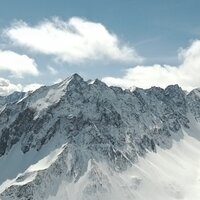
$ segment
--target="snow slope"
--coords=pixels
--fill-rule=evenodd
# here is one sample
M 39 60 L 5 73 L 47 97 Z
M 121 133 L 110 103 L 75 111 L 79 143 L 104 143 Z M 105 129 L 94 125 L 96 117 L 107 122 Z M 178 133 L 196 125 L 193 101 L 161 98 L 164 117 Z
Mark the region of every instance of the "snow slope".
M 127 170 L 121 173 L 114 171 L 104 162 L 98 162 L 91 160 L 88 162 L 87 171 L 82 175 L 78 181 L 69 181 L 60 179 L 55 182 L 59 185 L 53 192 L 51 186 L 45 193 L 47 194 L 44 199 L 52 200 L 67 199 L 71 200 L 92 199 L 97 199 L 134 200 L 174 200 L 178 199 L 191 200 L 200 200 L 200 195 L 199 191 L 200 187 L 200 142 L 194 138 L 190 136 L 183 130 L 185 135 L 183 140 L 178 141 L 174 141 L 173 148 L 165 150 L 161 148 L 158 148 L 157 153 L 149 152 L 144 158 L 140 156 L 138 163 L 135 164 Z M 55 161 L 63 150 L 64 146 L 54 151 L 34 165 L 32 165 L 23 173 L 19 175 L 14 179 L 6 182 L 0 186 L 0 192 L 12 186 L 23 186 L 35 179 L 38 171 L 46 169 Z M 21 199 L 14 196 L 8 197 L 1 197 L 2 200 Z M 36 193 L 33 199 L 41 199 L 40 194 Z
M 84 199 L 111 199 L 120 200 L 124 199 L 131 200 L 173 200 L 177 199 L 192 200 L 200 200 L 200 195 L 199 191 L 200 187 L 200 142 L 194 138 L 190 136 L 183 130 L 185 138 L 180 141 L 174 141 L 173 148 L 165 150 L 159 147 L 157 153 L 149 152 L 145 158 L 140 157 L 139 162 L 126 171 L 121 173 L 117 173 L 108 168 L 108 166 L 104 163 L 95 163 L 92 167 L 91 161 L 89 162 L 87 172 L 82 176 L 78 182 L 70 184 L 64 183 L 61 184 L 56 195 L 48 198 L 48 200 L 67 199 L 73 200 Z M 96 167 L 95 165 L 99 166 L 93 175 L 96 188 L 99 180 L 105 187 L 99 194 L 97 193 L 93 196 L 94 189 L 90 191 L 88 196 L 82 198 L 81 195 L 85 195 L 84 191 L 87 185 L 91 185 L 91 178 L 89 175 L 92 168 Z M 199 132 L 195 134 L 200 134 Z

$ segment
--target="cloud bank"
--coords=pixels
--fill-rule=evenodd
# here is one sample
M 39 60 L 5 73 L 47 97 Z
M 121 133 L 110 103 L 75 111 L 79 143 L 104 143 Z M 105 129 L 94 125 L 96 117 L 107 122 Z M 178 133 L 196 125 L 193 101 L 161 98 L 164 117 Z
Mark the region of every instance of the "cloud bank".
M 121 41 L 118 36 L 108 30 L 104 25 L 76 17 L 72 17 L 68 21 L 64 21 L 58 18 L 42 21 L 36 25 L 33 26 L 22 21 L 17 22 L 5 30 L 4 33 L 13 43 L 13 44 L 41 54 L 50 55 L 60 61 L 72 64 L 81 63 L 90 60 L 111 60 L 121 62 L 128 62 L 129 64 L 135 62 L 140 62 L 144 59 L 139 56 L 133 47 Z M 182 49 L 179 53 L 180 64 L 178 66 L 164 65 L 157 64 L 150 66 L 136 65 L 138 66 L 127 69 L 122 77 L 104 77 L 102 80 L 108 85 L 112 85 L 119 86 L 123 88 L 129 88 L 134 86 L 144 88 L 149 88 L 152 86 L 158 86 L 164 88 L 171 84 L 179 84 L 183 89 L 190 90 L 197 87 L 200 87 L 200 40 L 195 40 L 188 48 Z M 21 55 L 11 51 L 0 51 L 0 71 L 8 71 L 15 75 L 20 77 L 25 74 L 38 75 L 37 65 L 33 59 L 25 55 Z M 47 65 L 47 69 L 51 75 L 57 75 L 58 71 L 54 68 Z
M 131 68 L 127 69 L 124 76 L 120 78 L 110 77 L 106 77 L 102 79 L 107 85 L 119 86 L 123 88 L 129 88 L 133 86 L 144 88 L 149 88 L 152 86 L 158 86 L 164 88 L 171 84 L 178 84 L 184 89 L 189 91 L 194 88 L 200 87 L 200 40 L 195 40 L 188 48 L 180 50 L 179 57 L 182 63 L 178 66 L 161 65 L 157 64 L 151 66 L 138 66 Z
M 64 21 L 58 18 L 50 20 L 43 21 L 36 25 L 32 26 L 24 22 L 18 22 L 14 24 L 9 28 L 4 31 L 5 35 L 15 44 L 26 48 L 32 51 L 38 52 L 43 54 L 55 56 L 59 60 L 69 63 L 80 63 L 89 60 L 93 60 L 108 59 L 116 61 L 129 62 L 141 62 L 142 58 L 138 55 L 134 48 L 128 45 L 123 43 L 116 35 L 108 31 L 105 26 L 100 23 L 92 22 L 81 18 L 75 17 L 71 17 L 68 21 Z
M 0 96 L 6 96 L 16 91 L 20 92 L 25 91 L 23 92 L 34 91 L 43 85 L 36 83 L 25 85 L 24 86 L 20 84 L 15 84 L 13 83 L 9 80 L 4 78 L 0 78 Z
M 26 74 L 35 75 L 35 76 L 39 74 L 36 62 L 31 58 L 26 55 L 21 55 L 12 51 L 1 51 L 0 49 L 0 71 L 7 71 L 12 73 L 12 75 L 16 76 L 21 77 Z
M 22 90 L 22 86 L 20 84 L 16 85 L 11 83 L 9 80 L 2 78 L 0 78 L 0 96 L 8 95 L 14 92 L 15 91 L 20 91 Z

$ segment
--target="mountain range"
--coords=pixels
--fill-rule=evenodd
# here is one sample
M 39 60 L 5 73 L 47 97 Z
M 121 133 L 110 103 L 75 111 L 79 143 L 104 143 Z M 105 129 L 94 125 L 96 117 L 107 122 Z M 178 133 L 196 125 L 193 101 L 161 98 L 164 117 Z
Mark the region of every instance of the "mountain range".
M 184 91 L 177 85 L 171 85 L 164 89 L 157 87 L 153 87 L 149 89 L 136 88 L 128 90 L 113 86 L 109 86 L 97 79 L 93 81 L 85 81 L 79 74 L 75 74 L 61 82 L 51 86 L 43 86 L 31 93 L 15 92 L 8 96 L 0 96 L 0 200 L 114 200 L 174 200 L 178 199 L 189 200 L 200 200 L 200 89 L 195 89 L 190 92 Z

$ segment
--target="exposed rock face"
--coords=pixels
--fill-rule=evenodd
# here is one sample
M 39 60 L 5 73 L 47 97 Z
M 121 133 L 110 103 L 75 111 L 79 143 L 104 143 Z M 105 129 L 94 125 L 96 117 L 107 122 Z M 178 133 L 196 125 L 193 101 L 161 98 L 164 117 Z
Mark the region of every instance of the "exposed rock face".
M 106 163 L 107 167 L 115 173 L 119 173 L 127 170 L 137 162 L 140 156 L 144 157 L 147 152 L 156 152 L 158 147 L 166 149 L 170 149 L 174 140 L 179 140 L 184 137 L 182 129 L 190 129 L 190 121 L 191 117 L 197 120 L 197 124 L 200 117 L 200 91 L 197 89 L 187 94 L 177 85 L 168 86 L 165 90 L 160 88 L 153 87 L 147 90 L 137 88 L 133 91 L 126 90 L 116 87 L 108 87 L 102 82 L 98 80 L 91 84 L 83 80 L 79 75 L 76 74 L 71 77 L 58 84 L 48 87 L 43 87 L 23 98 L 24 94 L 19 93 L 14 99 L 10 96 L 5 98 L 5 102 L 0 105 L 7 105 L 0 113 L 0 157 L 3 158 L 11 154 L 12 150 L 17 147 L 22 154 L 27 155 L 33 151 L 40 153 L 49 146 L 54 150 L 62 146 L 57 156 L 49 165 L 42 169 L 24 171 L 28 168 L 24 168 L 23 174 L 19 175 L 15 180 L 18 184 L 12 184 L 1 191 L 0 199 L 4 200 L 13 199 L 48 199 L 51 192 L 55 196 L 58 191 L 58 185 L 62 183 L 71 184 L 81 182 L 83 178 L 90 180 L 83 188 L 80 192 L 81 196 L 73 199 L 109 199 L 112 192 L 112 189 L 108 174 L 104 174 L 99 163 Z M 72 199 L 66 192 L 64 199 Z M 135 187 L 141 182 L 136 179 L 138 183 Z M 35 164 L 39 161 L 35 159 Z

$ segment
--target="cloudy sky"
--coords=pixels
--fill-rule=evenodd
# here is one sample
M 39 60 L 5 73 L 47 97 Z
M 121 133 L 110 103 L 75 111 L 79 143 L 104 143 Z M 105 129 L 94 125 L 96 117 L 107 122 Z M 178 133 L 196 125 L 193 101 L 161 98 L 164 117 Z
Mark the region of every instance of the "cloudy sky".
M 22 90 L 27 91 L 38 87 L 41 85 L 49 85 L 57 82 L 74 73 L 78 73 L 86 79 L 91 79 L 98 78 L 110 85 L 115 85 L 127 88 L 134 86 L 145 88 L 156 86 L 165 87 L 170 84 L 179 84 L 183 89 L 190 90 L 200 86 L 200 11 L 200 0 L 170 0 L 166 1 L 154 0 L 150 1 L 142 0 L 103 0 L 99 1 L 95 0 L 60 0 L 56 1 L 46 0 L 36 0 L 32 1 L 22 0 L 18 1 L 8 0 L 0 0 L 0 95 L 5 95 L 17 90 Z

